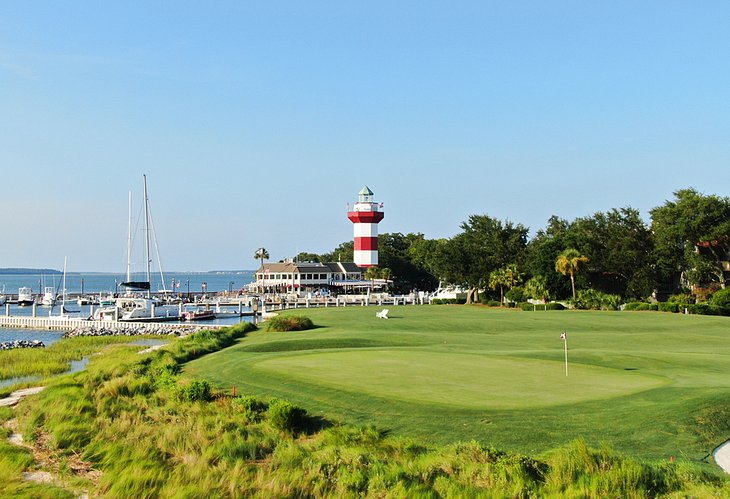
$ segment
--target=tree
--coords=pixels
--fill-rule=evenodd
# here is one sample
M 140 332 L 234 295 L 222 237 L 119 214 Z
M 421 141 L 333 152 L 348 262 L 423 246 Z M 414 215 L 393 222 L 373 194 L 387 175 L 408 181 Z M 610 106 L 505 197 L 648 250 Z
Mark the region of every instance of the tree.
M 565 248 L 574 248 L 583 254 L 591 255 L 591 263 L 584 273 L 585 279 L 590 287 L 604 292 L 632 298 L 642 298 L 648 296 L 656 287 L 655 271 L 651 257 L 654 245 L 653 236 L 637 210 L 628 207 L 612 209 L 607 212 L 598 212 L 591 216 L 577 219 L 571 224 L 567 232 L 566 240 L 568 244 Z
M 522 264 L 526 250 L 528 229 L 520 224 L 515 225 L 508 221 L 503 222 L 486 215 L 471 215 L 467 221 L 461 224 L 462 232 L 438 247 L 434 266 L 438 269 L 438 278 L 447 283 L 467 287 L 467 304 L 478 300 L 478 290 L 488 287 L 490 274 L 495 270 L 512 263 Z
M 564 275 L 570 275 L 572 288 L 573 300 L 575 301 L 576 297 L 575 280 L 575 273 L 578 271 L 581 264 L 590 260 L 587 257 L 582 255 L 574 248 L 570 248 L 563 251 L 557 258 L 555 262 L 555 270 Z
M 702 194 L 693 189 L 685 189 L 674 192 L 675 199 L 666 201 L 664 205 L 651 210 L 652 221 L 651 226 L 655 239 L 655 259 L 662 277 L 676 286 L 675 276 L 679 275 L 679 284 L 685 283 L 692 286 L 698 286 L 710 282 L 716 282 L 725 287 L 728 279 L 727 262 L 730 258 L 730 198 Z
M 262 248 L 257 249 L 253 257 L 255 259 L 260 260 L 262 269 L 264 264 L 264 260 L 269 259 L 270 257 L 268 252 L 265 248 L 261 247 Z
M 496 290 L 498 287 L 500 291 L 500 303 L 504 303 L 504 290 L 505 286 L 509 291 L 516 286 L 522 280 L 522 273 L 520 273 L 516 264 L 510 264 L 491 272 L 489 276 L 488 285 L 491 289 Z
M 540 275 L 538 276 L 534 276 L 525 283 L 525 290 L 528 296 L 533 299 L 541 300 L 545 303 L 549 300 L 550 294 L 547 283 L 547 280 L 544 276 Z

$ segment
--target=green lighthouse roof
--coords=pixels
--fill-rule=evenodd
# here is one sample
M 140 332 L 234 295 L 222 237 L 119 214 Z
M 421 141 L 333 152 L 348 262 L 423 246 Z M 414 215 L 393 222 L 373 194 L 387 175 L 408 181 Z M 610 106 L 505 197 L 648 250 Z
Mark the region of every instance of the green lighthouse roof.
M 359 195 L 364 196 L 372 196 L 373 194 L 373 193 L 366 185 L 359 193 Z

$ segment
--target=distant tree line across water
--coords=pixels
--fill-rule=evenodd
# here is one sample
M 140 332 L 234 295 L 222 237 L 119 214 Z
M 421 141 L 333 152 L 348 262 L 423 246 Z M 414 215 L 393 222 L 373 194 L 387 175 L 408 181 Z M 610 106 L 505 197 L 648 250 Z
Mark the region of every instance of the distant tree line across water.
M 0 274 L 11 275 L 21 275 L 25 274 L 32 275 L 41 274 L 45 275 L 56 274 L 62 274 L 62 271 L 53 269 L 45 269 L 23 268 L 0 268 Z
M 708 292 L 725 287 L 730 277 L 730 198 L 704 194 L 690 188 L 674 192 L 674 198 L 651 210 L 649 224 L 642 219 L 638 210 L 630 207 L 617 208 L 568 221 L 553 215 L 549 218 L 546 225 L 528 239 L 529 228 L 521 224 L 484 215 L 472 215 L 460 225 L 461 232 L 451 238 L 428 239 L 422 234 L 385 233 L 379 236 L 379 265 L 393 280 L 396 291 L 433 290 L 441 283 L 457 285 L 469 290 L 469 301 L 475 301 L 480 295 L 499 300 L 506 289 L 508 298 L 519 301 L 529 298 L 575 299 L 573 287 L 617 296 L 624 300 L 641 300 L 652 296 L 665 297 L 675 293 Z M 330 253 L 320 254 L 302 252 L 295 257 L 300 261 L 353 261 L 353 241 L 341 244 Z

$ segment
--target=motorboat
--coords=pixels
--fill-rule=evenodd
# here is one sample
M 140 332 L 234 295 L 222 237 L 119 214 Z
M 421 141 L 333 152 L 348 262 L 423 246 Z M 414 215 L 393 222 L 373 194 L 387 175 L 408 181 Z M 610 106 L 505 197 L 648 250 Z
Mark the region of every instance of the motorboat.
M 54 305 L 56 301 L 56 295 L 54 287 L 45 287 L 43 296 L 41 300 L 41 305 L 45 307 L 50 307 Z
M 97 312 L 95 318 L 104 321 L 128 321 L 133 322 L 156 321 L 167 321 L 179 319 L 179 311 L 178 307 L 167 305 L 157 300 L 150 298 L 131 296 L 124 296 L 116 299 L 114 305 L 100 308 Z
M 187 321 L 195 321 L 212 320 L 216 318 L 216 313 L 212 310 L 189 310 L 183 312 L 181 318 Z
M 35 300 L 32 293 L 32 288 L 28 287 L 21 287 L 19 288 L 17 304 L 20 306 L 29 306 L 35 303 Z

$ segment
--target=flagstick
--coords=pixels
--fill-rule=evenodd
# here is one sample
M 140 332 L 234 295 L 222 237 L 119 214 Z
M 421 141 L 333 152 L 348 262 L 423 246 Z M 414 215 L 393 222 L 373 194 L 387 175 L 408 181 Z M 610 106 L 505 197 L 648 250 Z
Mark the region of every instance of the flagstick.
M 567 334 L 564 340 L 565 362 L 565 372 L 566 378 L 568 375 L 568 358 L 567 339 Z

